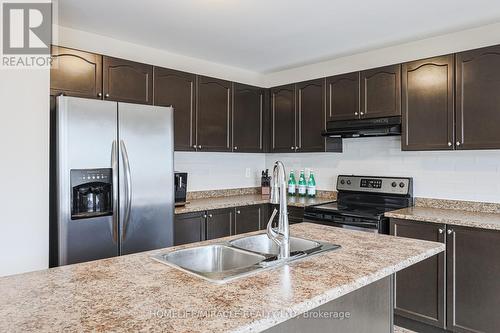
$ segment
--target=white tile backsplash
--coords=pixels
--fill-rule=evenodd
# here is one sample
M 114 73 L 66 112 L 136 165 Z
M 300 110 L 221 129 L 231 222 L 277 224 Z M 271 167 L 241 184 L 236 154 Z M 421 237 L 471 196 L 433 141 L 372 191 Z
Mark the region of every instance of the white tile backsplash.
M 284 162 L 288 173 L 290 169 L 298 170 L 311 167 L 314 171 L 318 189 L 325 190 L 334 190 L 337 175 L 344 174 L 376 175 L 383 176 L 409 176 L 414 178 L 414 195 L 420 197 L 493 202 L 500 202 L 500 150 L 468 151 L 402 152 L 400 146 L 400 137 L 382 137 L 378 138 L 360 138 L 344 140 L 344 152 L 340 154 L 332 153 L 286 154 L 266 154 L 266 166 L 270 169 L 276 159 Z
M 254 187 L 260 186 L 260 180 L 261 172 L 265 167 L 266 162 L 264 154 L 226 153 L 190 152 L 174 152 L 174 166 L 176 171 L 183 172 L 188 172 L 188 191 L 194 191 L 237 188 Z M 246 176 L 246 171 L 247 167 L 251 170 L 249 179 Z
M 382 137 L 378 138 L 360 138 L 344 140 L 344 153 L 260 154 L 175 152 L 175 170 L 189 172 L 188 191 L 260 186 L 260 171 L 266 168 L 272 169 L 274 161 L 279 160 L 283 161 L 288 171 L 293 168 L 297 174 L 300 169 L 310 168 L 314 169 L 318 190 L 334 190 L 338 174 L 353 174 L 381 176 L 409 176 L 414 178 L 414 195 L 421 197 L 477 201 L 500 202 L 500 150 L 466 151 L 402 152 L 400 146 L 400 137 Z M 251 169 L 251 178 L 245 178 L 246 167 Z

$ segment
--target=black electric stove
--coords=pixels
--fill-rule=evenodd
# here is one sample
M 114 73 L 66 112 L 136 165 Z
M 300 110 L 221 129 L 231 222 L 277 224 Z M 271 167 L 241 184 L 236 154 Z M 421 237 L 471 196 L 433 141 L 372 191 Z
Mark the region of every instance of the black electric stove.
M 308 207 L 305 210 L 304 221 L 356 230 L 380 233 L 389 234 L 389 219 L 383 216 L 385 212 L 411 206 L 413 205 L 413 183 L 412 178 L 389 177 L 357 176 L 339 175 L 337 181 L 337 201 Z

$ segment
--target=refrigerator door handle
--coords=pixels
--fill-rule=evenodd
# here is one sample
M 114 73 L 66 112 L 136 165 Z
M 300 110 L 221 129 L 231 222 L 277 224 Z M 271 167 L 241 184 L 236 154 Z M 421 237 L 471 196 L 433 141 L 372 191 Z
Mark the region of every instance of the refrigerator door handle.
M 112 188 L 113 194 L 113 214 L 111 228 L 112 232 L 112 236 L 114 243 L 118 243 L 118 223 L 119 225 L 118 216 L 118 208 L 119 204 L 118 201 L 119 197 L 118 190 L 118 163 L 117 144 L 116 140 L 113 140 L 112 147 L 111 158 L 112 174 L 113 190 Z
M 125 192 L 125 210 L 123 222 L 122 235 L 122 240 L 124 240 L 126 236 L 129 223 L 132 203 L 132 185 L 131 178 L 130 165 L 128 156 L 126 146 L 123 140 L 120 140 L 120 145 L 124 167 Z

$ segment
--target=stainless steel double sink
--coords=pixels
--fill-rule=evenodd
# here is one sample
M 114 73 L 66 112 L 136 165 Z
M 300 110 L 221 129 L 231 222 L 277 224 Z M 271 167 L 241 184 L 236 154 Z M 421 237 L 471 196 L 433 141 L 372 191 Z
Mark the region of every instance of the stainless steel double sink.
M 290 238 L 290 258 L 278 261 L 277 256 L 279 250 L 276 244 L 268 238 L 267 234 L 259 234 L 240 238 L 227 242 L 176 250 L 167 253 L 155 255 L 153 259 L 215 283 L 223 283 L 267 269 L 278 267 L 293 261 L 306 258 L 317 254 L 338 249 L 339 245 L 293 237 Z

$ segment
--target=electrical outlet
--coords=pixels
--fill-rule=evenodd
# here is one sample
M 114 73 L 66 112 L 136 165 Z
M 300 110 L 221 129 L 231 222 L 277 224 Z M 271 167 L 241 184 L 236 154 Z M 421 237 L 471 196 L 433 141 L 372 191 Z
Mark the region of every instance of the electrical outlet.
M 310 175 L 311 168 L 306 168 L 304 169 L 305 173 L 305 177 L 308 178 Z
M 246 178 L 250 178 L 251 176 L 251 170 L 250 168 L 246 168 L 245 171 L 245 176 Z

